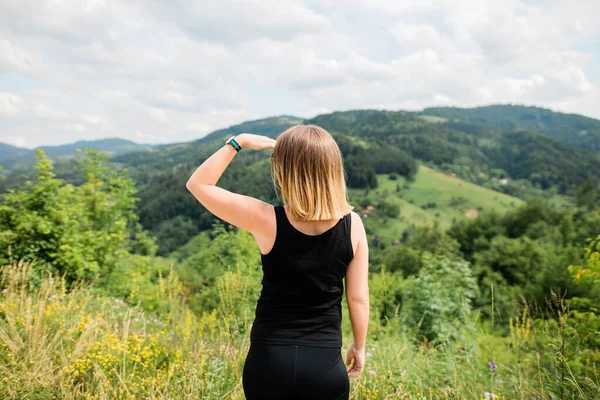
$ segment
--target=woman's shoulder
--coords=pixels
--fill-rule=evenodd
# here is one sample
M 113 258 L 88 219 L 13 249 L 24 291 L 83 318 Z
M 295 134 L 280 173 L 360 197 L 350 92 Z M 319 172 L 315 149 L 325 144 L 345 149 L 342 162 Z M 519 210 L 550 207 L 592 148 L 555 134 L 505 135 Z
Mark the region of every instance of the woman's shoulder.
M 364 228 L 363 222 L 361 217 L 357 212 L 353 211 L 349 212 L 351 220 L 353 229 L 354 230 L 356 226 L 361 227 L 363 230 Z

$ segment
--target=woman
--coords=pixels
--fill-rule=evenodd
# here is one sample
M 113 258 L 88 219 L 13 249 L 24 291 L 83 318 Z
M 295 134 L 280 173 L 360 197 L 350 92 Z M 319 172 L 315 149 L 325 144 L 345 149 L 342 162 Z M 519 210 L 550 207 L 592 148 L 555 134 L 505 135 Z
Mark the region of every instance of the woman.
M 348 203 L 342 157 L 336 142 L 326 130 L 313 125 L 298 125 L 288 129 L 275 140 L 264 136 L 244 133 L 231 138 L 196 170 L 187 183 L 187 187 L 207 210 L 224 221 L 250 232 L 254 237 L 260 250 L 263 270 L 262 290 L 257 303 L 256 316 L 250 335 L 250 346 L 243 370 L 243 388 L 247 399 L 349 399 L 349 377 L 359 376 L 364 369 L 366 337 L 369 314 L 368 265 L 368 244 L 364 227 L 360 218 Z M 272 148 L 271 169 L 275 185 L 280 191 L 283 205 L 273 206 L 255 198 L 230 192 L 215 185 L 238 151 L 246 148 L 256 150 Z M 341 306 L 344 280 L 354 340 L 346 354 L 346 368 L 342 359 Z

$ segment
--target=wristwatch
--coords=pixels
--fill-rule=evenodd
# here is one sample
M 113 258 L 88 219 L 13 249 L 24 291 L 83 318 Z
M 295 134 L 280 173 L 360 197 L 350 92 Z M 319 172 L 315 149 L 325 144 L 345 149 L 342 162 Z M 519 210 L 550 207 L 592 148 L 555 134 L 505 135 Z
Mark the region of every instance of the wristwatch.
M 235 139 L 235 135 L 233 136 L 232 136 L 227 140 L 225 144 L 228 144 L 231 145 L 238 153 L 241 149 L 241 147 Z

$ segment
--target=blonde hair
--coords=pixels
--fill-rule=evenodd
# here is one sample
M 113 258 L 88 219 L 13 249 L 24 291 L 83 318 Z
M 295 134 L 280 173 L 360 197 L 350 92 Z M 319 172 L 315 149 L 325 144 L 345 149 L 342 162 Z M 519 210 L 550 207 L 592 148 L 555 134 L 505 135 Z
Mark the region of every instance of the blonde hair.
M 339 219 L 355 208 L 348 203 L 345 176 L 342 155 L 337 144 L 329 132 L 322 128 L 315 125 L 295 125 L 279 135 L 271 159 L 271 169 L 275 186 L 281 193 L 283 204 L 288 206 L 288 210 L 293 219 L 304 221 Z

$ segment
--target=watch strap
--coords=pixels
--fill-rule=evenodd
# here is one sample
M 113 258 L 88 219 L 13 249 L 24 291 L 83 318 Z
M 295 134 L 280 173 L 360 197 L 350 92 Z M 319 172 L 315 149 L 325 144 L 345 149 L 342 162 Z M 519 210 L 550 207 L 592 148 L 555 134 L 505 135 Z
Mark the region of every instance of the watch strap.
M 241 147 L 237 141 L 236 141 L 234 136 L 233 136 L 227 140 L 226 144 L 230 144 L 238 153 L 241 149 Z

